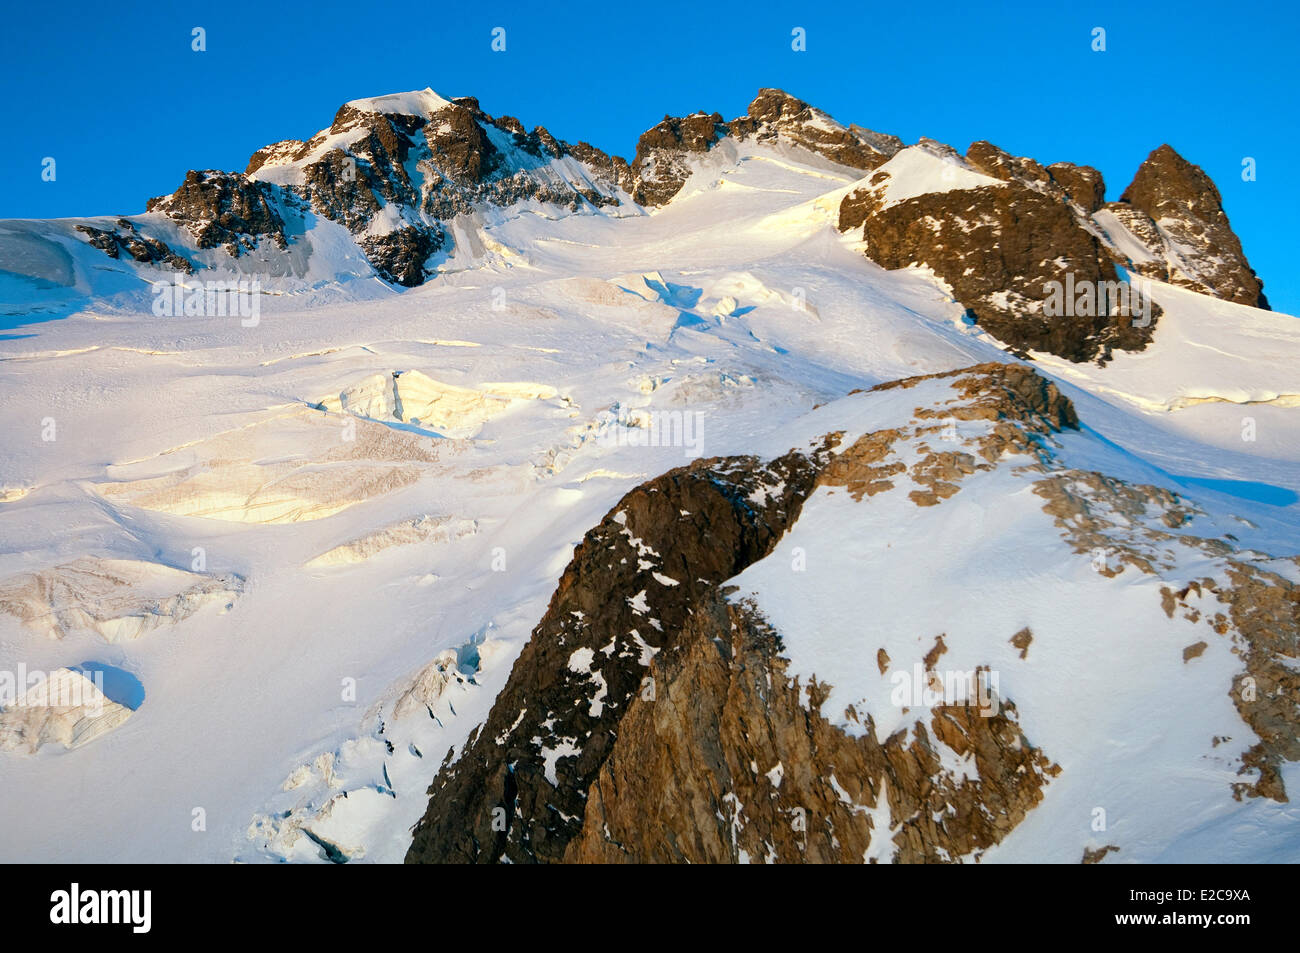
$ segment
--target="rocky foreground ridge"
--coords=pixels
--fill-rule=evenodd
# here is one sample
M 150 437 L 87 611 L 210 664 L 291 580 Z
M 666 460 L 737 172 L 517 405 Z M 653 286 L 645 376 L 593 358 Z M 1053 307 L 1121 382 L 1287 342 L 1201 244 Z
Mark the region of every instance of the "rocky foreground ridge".
M 460 750 L 449 750 L 429 790 L 429 807 L 415 828 L 407 862 L 975 862 L 1029 817 L 1064 770 L 1008 696 L 991 708 L 974 698 L 906 708 L 900 726 L 880 731 L 894 713 L 851 705 L 843 713 L 826 708 L 833 684 L 791 675 L 782 633 L 729 581 L 770 554 L 816 495 L 846 494 L 860 506 L 959 507 L 962 492 L 1009 473 L 1026 483 L 1067 546 L 1107 579 L 1129 572 L 1166 583 L 1151 591 L 1176 631 L 1226 640 L 1239 663 L 1227 689 L 1239 716 L 1260 739 L 1240 755 L 1231 796 L 1287 800 L 1279 765 L 1300 759 L 1296 727 L 1300 725 L 1300 590 L 1268 555 L 1238 549 L 1198 509 L 1171 491 L 1069 467 L 1057 456 L 1061 437 L 1080 426 L 1074 407 L 1054 386 L 1023 365 L 988 364 L 880 385 L 868 397 L 913 391 L 918 405 L 909 419 L 853 437 L 837 429 L 773 460 L 738 457 L 704 459 L 651 480 L 627 494 L 582 541 L 489 716 Z M 916 660 L 933 679 L 948 646 L 937 631 Z M 1000 635 L 1022 659 L 1038 651 L 1029 627 Z M 1079 857 L 1094 863 L 1119 845 L 1090 843 L 1080 834 Z M 860 664 L 885 671 L 913 659 L 890 659 L 884 648 Z M 837 594 L 872 615 L 873 589 Z M 1181 648 L 1184 664 L 1205 652 L 1204 639 Z

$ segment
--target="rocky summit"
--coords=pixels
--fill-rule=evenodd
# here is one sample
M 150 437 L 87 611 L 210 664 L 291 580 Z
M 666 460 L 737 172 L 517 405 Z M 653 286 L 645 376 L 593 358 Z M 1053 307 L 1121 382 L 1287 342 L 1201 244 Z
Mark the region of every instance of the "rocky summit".
M 669 205 L 699 168 L 748 148 L 770 157 L 796 156 L 858 178 L 841 198 L 837 226 L 862 242 L 863 254 L 886 269 L 924 268 L 936 275 L 973 321 L 1017 353 L 1044 351 L 1076 362 L 1109 360 L 1114 351 L 1144 349 L 1159 318 L 1159 306 L 1149 301 L 1121 302 L 1115 293 L 1077 307 L 1051 309 L 1051 286 L 1121 288 L 1121 271 L 1267 309 L 1266 300 L 1208 176 L 1165 144 L 1150 154 L 1118 201 L 1107 202 L 1101 173 L 1089 166 L 1012 156 L 989 142 L 972 143 L 965 155 L 928 138 L 908 147 L 897 137 L 839 121 L 781 90 L 762 89 L 743 116 L 727 121 L 717 112 L 665 117 L 640 137 L 631 163 L 583 142 L 563 143 L 539 125 L 529 130 L 514 116 L 491 117 L 472 96 L 447 100 L 428 89 L 346 103 L 329 126 L 309 139 L 279 141 L 256 151 L 243 172 L 191 171 L 174 193 L 149 200 L 146 215 L 74 224 L 83 240 L 115 260 L 125 254 L 140 264 L 192 274 L 259 273 L 294 286 L 308 279 L 347 280 L 369 273 L 399 288 L 422 285 L 461 257 L 484 258 L 481 228 L 496 215 L 545 208 L 548 215 L 639 215 Z M 339 240 L 355 249 L 355 255 L 337 255 Z M 346 230 L 335 238 L 325 222 Z

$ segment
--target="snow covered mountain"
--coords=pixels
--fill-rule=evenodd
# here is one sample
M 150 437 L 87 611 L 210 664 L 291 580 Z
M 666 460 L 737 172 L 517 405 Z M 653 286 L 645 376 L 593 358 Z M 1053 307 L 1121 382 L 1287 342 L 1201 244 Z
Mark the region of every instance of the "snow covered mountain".
M 845 125 L 780 90 L 761 90 L 743 117 L 669 116 L 643 135 L 630 162 L 427 90 L 348 102 L 316 136 L 259 149 L 244 172 L 196 171 L 137 216 L 0 223 L 0 389 L 8 447 L 0 463 L 0 750 L 5 860 L 1105 862 L 1300 858 L 1300 556 L 1300 323 L 1270 310 L 1209 178 L 1165 144 L 1154 151 L 1116 203 L 1095 168 L 1016 157 L 980 141 L 965 152 Z M 49 673 L 49 691 L 31 691 L 27 673 Z

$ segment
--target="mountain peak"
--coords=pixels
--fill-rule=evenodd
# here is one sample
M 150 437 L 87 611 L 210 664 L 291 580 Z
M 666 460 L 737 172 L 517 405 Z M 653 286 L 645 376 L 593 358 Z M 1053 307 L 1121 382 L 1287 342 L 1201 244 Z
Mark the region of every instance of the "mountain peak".
M 125 254 L 148 267 L 222 271 L 264 268 L 301 278 L 324 261 L 308 264 L 314 233 L 324 221 L 347 232 L 327 240 L 352 249 L 329 274 L 356 276 L 359 257 L 389 284 L 421 285 L 457 247 L 452 220 L 533 202 L 587 214 L 622 205 L 630 198 L 637 214 L 674 202 L 690 177 L 708 169 L 700 187 L 709 189 L 712 174 L 744 153 L 765 152 L 854 185 L 847 196 L 836 196 L 842 232 L 870 224 L 868 256 L 887 267 L 925 263 L 939 273 L 957 269 L 946 281 L 985 327 L 1014 346 L 1046 347 L 1072 359 L 1102 356 L 1119 340 L 1089 320 L 1076 329 L 1084 340 L 1059 341 L 1059 333 L 1013 334 L 1044 294 L 1043 283 L 1061 269 L 1096 280 L 1111 280 L 1111 264 L 1235 302 L 1264 305 L 1262 285 L 1247 263 L 1211 179 L 1166 143 L 1150 153 L 1120 202 L 1104 206 L 1104 184 L 1097 170 L 1063 161 L 1046 166 L 979 140 L 963 157 L 943 143 L 923 137 L 908 151 L 898 137 L 843 123 L 782 88 L 761 87 L 742 115 L 729 121 L 716 111 L 666 117 L 641 135 L 631 164 L 581 141 L 570 145 L 509 115 L 490 116 L 473 96 L 448 98 L 430 87 L 350 100 L 339 107 L 330 124 L 308 139 L 277 141 L 255 152 L 242 173 L 207 171 L 190 174 L 174 193 L 149 201 L 147 211 L 164 215 L 180 232 L 151 219 L 116 228 L 85 222 L 78 237 L 111 258 Z M 897 221 L 922 204 L 955 230 L 936 246 L 932 227 Z M 971 200 L 975 192 L 990 229 L 972 231 L 960 203 Z M 966 257 L 977 245 L 993 271 L 986 282 Z M 1005 276 L 1008 253 L 1019 263 Z M 1003 225 L 1021 238 L 1003 238 Z M 1034 228 L 1021 227 L 1033 212 Z
M 1140 273 L 1245 305 L 1268 308 L 1262 283 L 1249 264 L 1223 207 L 1221 194 L 1209 176 L 1165 142 L 1150 153 L 1117 203 L 1108 206 L 1130 231 L 1140 237 L 1151 249 L 1150 260 L 1133 263 Z
M 345 105 L 361 112 L 428 117 L 432 114 L 452 104 L 452 100 L 446 99 L 427 86 L 425 89 L 358 99 L 347 102 Z
M 808 103 L 778 88 L 761 88 L 748 106 L 747 113 L 751 118 L 761 121 L 771 121 L 784 117 L 794 117 L 810 108 Z

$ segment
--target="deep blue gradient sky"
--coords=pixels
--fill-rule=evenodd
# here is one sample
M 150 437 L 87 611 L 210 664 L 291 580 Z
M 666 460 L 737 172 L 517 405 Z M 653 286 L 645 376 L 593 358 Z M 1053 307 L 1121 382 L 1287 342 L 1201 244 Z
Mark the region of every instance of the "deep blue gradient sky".
M 1210 174 L 1275 309 L 1299 313 L 1300 139 L 1295 61 L 1300 42 L 1300 14 L 1293 3 L 860 3 L 832 5 L 760 2 L 451 4 L 322 0 L 306 4 L 90 3 L 9 4 L 0 37 L 5 89 L 0 98 L 0 217 L 57 217 L 142 211 L 146 198 L 174 190 L 190 167 L 242 170 L 254 149 L 281 138 L 305 138 L 330 123 L 337 106 L 350 99 L 430 86 L 445 96 L 475 95 L 491 115 L 508 114 L 630 158 L 639 134 L 664 116 L 701 109 L 739 116 L 760 86 L 782 87 L 837 117 L 913 141 L 924 134 L 963 150 L 978 138 L 1047 163 L 1064 160 L 1094 165 L 1105 173 L 1108 198 L 1117 198 L 1148 151 L 1166 141 Z M 1257 159 L 1257 181 L 1242 182 L 1241 162 L 1246 155 Z M 207 52 L 191 52 L 191 28 L 207 30 Z M 490 50 L 491 29 L 506 27 L 507 51 Z M 807 30 L 807 52 L 791 51 L 791 28 Z M 56 157 L 57 181 L 41 182 L 41 160 Z M 1107 29 L 1107 51 L 1091 50 L 1091 30 Z

